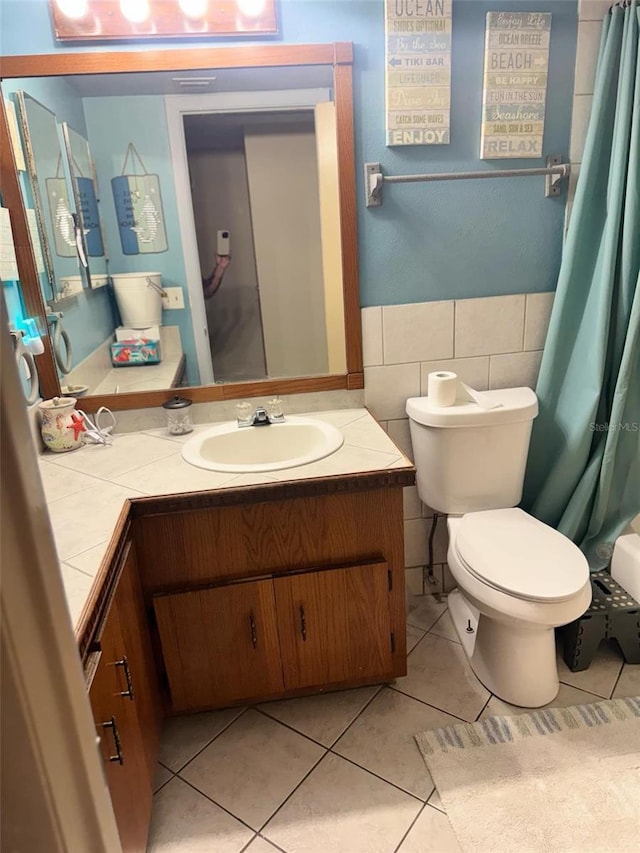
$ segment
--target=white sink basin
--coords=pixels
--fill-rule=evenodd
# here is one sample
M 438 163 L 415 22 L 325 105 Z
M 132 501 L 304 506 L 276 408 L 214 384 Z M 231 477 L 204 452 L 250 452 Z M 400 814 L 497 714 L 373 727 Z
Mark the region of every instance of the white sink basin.
M 220 424 L 195 435 L 184 444 L 182 451 L 182 458 L 192 465 L 213 471 L 237 473 L 280 470 L 310 463 L 332 454 L 342 446 L 344 439 L 342 433 L 331 425 L 311 418 L 288 416 L 283 423 L 239 428 L 235 422 Z

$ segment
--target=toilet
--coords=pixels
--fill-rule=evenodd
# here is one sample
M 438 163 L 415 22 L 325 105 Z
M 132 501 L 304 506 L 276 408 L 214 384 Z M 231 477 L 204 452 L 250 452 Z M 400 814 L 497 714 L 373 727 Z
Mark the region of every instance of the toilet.
M 449 610 L 458 636 L 475 674 L 488 690 L 512 705 L 535 708 L 553 701 L 559 690 L 554 629 L 580 617 L 592 601 L 588 562 L 577 546 L 559 532 L 517 508 L 521 497 L 532 424 L 539 410 L 535 393 L 527 387 L 484 392 L 473 401 L 457 401 L 451 406 L 435 406 L 427 397 L 409 398 L 405 407 L 409 417 L 418 492 L 421 500 L 435 511 L 448 514 L 448 566 L 458 586 L 448 597 Z

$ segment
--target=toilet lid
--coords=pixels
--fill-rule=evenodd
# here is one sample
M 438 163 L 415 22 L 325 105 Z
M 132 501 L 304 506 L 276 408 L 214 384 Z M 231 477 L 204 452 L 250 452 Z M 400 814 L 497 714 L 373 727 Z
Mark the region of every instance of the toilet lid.
M 590 578 L 587 560 L 577 546 L 562 534 L 517 508 L 470 512 L 461 519 L 456 538 L 456 551 L 470 573 L 489 585 L 520 598 L 536 601 L 561 601 L 573 597 Z

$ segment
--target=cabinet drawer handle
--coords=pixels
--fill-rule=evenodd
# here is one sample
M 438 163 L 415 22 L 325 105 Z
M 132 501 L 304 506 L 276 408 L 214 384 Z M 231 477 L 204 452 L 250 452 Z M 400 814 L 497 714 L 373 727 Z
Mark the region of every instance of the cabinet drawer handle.
M 257 633 L 255 619 L 252 611 L 250 614 L 250 621 L 251 639 L 254 650 L 257 646 Z
M 123 697 L 129 697 L 132 701 L 134 698 L 134 693 L 131 675 L 128 663 L 127 657 L 123 655 L 122 659 L 115 662 L 115 666 L 119 667 L 123 667 L 127 686 L 127 690 L 121 691 L 120 695 Z
M 119 734 L 116 723 L 115 717 L 112 716 L 109 721 L 102 723 L 102 727 L 105 729 L 111 728 L 113 733 L 113 738 L 115 746 L 115 755 L 109 755 L 109 762 L 118 762 L 121 766 L 123 763 L 123 756 Z
M 300 623 L 301 635 L 304 642 L 306 642 L 307 637 L 306 622 L 305 611 L 303 606 L 301 604 L 300 609 Z

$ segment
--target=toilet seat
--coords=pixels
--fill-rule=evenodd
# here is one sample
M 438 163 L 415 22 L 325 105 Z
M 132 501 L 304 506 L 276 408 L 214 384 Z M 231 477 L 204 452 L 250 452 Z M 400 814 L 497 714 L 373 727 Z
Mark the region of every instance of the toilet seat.
M 566 601 L 576 595 L 589 580 L 589 570 L 587 560 L 575 544 L 562 534 L 517 508 L 509 508 L 468 513 L 461 518 L 455 540 L 456 554 L 467 571 L 483 583 L 517 598 L 538 602 Z

